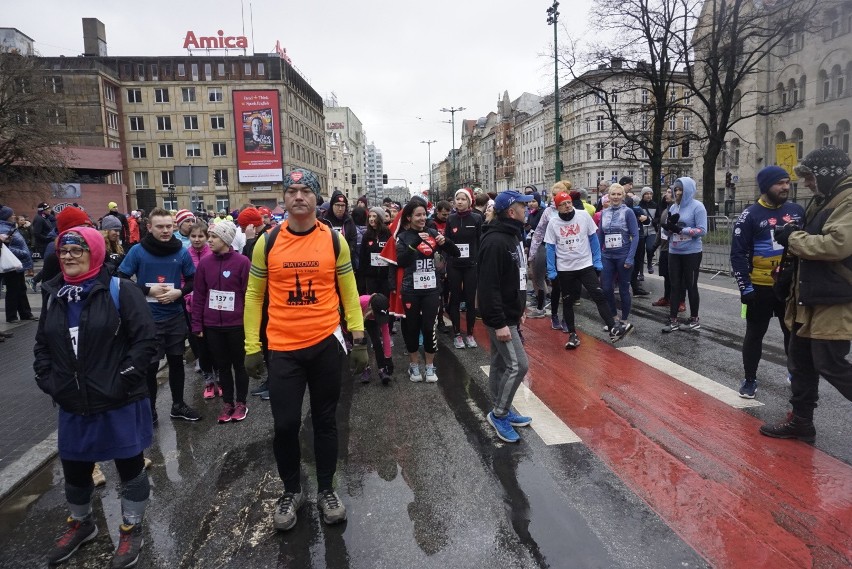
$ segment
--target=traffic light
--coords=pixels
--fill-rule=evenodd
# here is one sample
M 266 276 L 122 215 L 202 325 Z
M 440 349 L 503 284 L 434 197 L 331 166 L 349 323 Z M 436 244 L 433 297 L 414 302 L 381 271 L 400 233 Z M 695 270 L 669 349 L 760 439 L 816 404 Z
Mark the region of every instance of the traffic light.
M 732 184 L 732 175 L 731 171 L 726 173 L 725 182 L 725 186 L 726 188 L 730 188 Z
M 354 185 L 356 184 L 356 174 L 354 173 L 352 174 L 351 175 L 351 184 Z
M 382 183 L 383 185 L 387 185 L 388 183 L 388 176 L 387 174 L 383 174 L 382 177 Z

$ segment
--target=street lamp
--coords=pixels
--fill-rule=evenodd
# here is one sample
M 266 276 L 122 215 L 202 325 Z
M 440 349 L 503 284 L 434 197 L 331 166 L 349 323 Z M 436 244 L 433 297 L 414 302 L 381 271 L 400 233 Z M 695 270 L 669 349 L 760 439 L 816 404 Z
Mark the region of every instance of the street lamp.
M 426 141 L 421 141 L 421 143 L 427 144 L 428 148 L 428 154 L 429 176 L 430 183 L 429 185 L 430 193 L 432 190 L 432 175 L 431 152 L 431 144 L 437 142 L 437 140 L 430 140 Z
M 559 99 L 558 57 L 557 42 L 557 25 L 559 13 L 558 10 L 559 2 L 554 0 L 553 5 L 547 9 L 547 21 L 548 25 L 553 25 L 554 33 L 554 79 L 555 83 L 554 96 L 555 122 L 554 134 L 555 140 L 555 182 L 560 181 L 561 177 L 562 165 L 560 155 L 560 122 Z
M 443 108 L 439 110 L 442 112 L 447 112 L 451 113 L 452 137 L 451 151 L 452 153 L 452 163 L 453 167 L 451 187 L 448 190 L 448 196 L 452 194 L 455 190 L 456 180 L 456 160 L 454 130 L 454 113 L 460 111 L 464 111 L 465 107 L 451 107 L 449 108 Z

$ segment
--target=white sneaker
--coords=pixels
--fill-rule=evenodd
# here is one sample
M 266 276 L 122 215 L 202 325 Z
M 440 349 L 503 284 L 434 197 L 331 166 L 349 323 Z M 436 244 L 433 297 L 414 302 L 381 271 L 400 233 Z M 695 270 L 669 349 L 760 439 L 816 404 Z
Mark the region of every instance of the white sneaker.
M 474 348 L 478 347 L 478 344 L 477 344 L 473 335 L 468 335 L 465 339 L 465 343 L 468 349 L 469 348 Z
M 425 373 L 425 381 L 428 383 L 436 383 L 438 380 L 438 376 L 436 375 L 434 366 L 427 366 Z
M 453 342 L 454 348 L 459 349 L 464 349 L 465 347 L 465 343 L 462 336 L 460 334 L 455 336 Z
M 421 374 L 419 366 L 415 367 L 409 366 L 409 378 L 411 382 L 423 382 L 423 377 Z

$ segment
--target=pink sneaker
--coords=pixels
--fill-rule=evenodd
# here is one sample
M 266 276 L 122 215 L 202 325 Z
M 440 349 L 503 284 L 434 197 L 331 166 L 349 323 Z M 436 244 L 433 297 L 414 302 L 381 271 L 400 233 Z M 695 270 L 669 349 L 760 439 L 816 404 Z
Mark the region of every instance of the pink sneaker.
M 234 405 L 230 403 L 225 403 L 220 414 L 218 418 L 218 423 L 223 424 L 231 421 L 233 417 L 234 411 Z
M 203 397 L 205 399 L 212 399 L 216 397 L 216 392 L 215 388 L 216 388 L 215 384 L 211 383 L 204 386 Z
M 214 383 L 215 392 L 215 396 L 220 398 L 223 396 L 223 392 L 221 387 L 219 383 Z
M 246 404 L 242 402 L 237 402 L 234 410 L 230 417 L 234 421 L 241 421 L 245 419 L 247 415 L 248 411 Z

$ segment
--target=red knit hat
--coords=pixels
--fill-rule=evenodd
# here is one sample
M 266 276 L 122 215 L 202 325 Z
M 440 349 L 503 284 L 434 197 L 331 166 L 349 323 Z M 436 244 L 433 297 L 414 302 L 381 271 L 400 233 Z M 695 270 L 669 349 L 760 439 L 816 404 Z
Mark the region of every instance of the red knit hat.
M 86 213 L 82 209 L 72 206 L 66 206 L 56 217 L 57 232 L 61 233 L 73 227 L 84 226 L 88 226 L 93 227 L 94 225 Z
M 240 227 L 244 229 L 250 225 L 254 225 L 255 227 L 259 227 L 263 226 L 263 222 L 261 214 L 259 210 L 253 207 L 248 207 L 239 214 L 237 221 Z
M 188 220 L 193 221 L 195 220 L 195 215 L 191 211 L 184 209 L 180 209 L 175 216 L 175 221 L 178 228 L 183 222 Z

